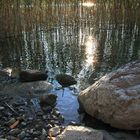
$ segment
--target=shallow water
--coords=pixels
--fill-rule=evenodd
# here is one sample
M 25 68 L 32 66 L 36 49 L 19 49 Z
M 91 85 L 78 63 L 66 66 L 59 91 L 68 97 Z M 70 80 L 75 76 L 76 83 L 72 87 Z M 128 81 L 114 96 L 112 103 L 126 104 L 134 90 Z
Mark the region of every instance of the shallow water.
M 56 106 L 60 112 L 64 117 L 64 124 L 66 125 L 72 122 L 78 123 L 80 122 L 78 110 L 79 106 L 77 99 L 77 96 L 74 94 L 76 93 L 74 89 L 72 88 L 64 88 L 63 90 L 59 84 L 56 80 L 53 80 L 52 85 L 53 83 L 53 89 L 49 92 L 51 92 L 57 95 L 58 96 L 57 99 L 57 104 Z

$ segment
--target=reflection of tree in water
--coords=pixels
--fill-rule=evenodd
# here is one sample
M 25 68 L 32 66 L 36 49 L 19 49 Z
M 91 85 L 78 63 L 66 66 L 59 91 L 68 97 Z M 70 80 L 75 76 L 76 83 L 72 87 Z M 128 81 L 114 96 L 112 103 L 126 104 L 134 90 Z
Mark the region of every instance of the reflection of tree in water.
M 10 0 L 2 0 L 0 3 L 0 61 L 1 67 L 9 66 L 24 68 L 45 69 L 47 68 L 56 73 L 60 72 L 72 74 L 76 76 L 81 72 L 85 64 L 86 57 L 86 49 L 84 45 L 88 36 L 96 37 L 95 38 L 98 44 L 94 55 L 93 64 L 83 76 L 89 78 L 91 83 L 99 76 L 129 61 L 137 59 L 140 57 L 140 28 L 140 0 L 118 1 L 90 1 L 96 3 L 91 7 L 87 7 L 82 5 L 83 0 L 68 0 L 66 1 L 62 0 L 58 1 L 54 0 L 37 0 L 39 1 L 25 0 L 18 1 Z

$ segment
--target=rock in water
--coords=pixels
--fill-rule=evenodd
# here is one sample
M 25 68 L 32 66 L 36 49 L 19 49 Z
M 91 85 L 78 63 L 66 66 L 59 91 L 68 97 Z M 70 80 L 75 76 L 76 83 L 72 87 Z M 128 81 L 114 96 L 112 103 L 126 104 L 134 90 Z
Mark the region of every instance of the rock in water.
M 41 106 L 48 105 L 49 106 L 53 106 L 51 107 L 55 106 L 57 97 L 56 95 L 49 93 L 51 94 L 45 94 L 40 97 L 40 102 Z
M 124 129 L 131 130 L 135 130 L 140 129 L 140 60 L 133 62 L 126 65 L 111 73 L 106 75 L 99 80 L 91 86 L 80 93 L 79 97 L 78 97 L 80 102 L 87 113 L 92 116 L 103 121 L 104 122 L 109 124 L 114 127 Z
M 46 80 L 48 76 L 46 72 L 42 72 L 37 70 L 22 70 L 19 75 L 19 80 L 22 82 L 31 82 L 35 81 Z
M 55 75 L 57 76 L 55 77 L 59 84 L 63 87 L 68 87 L 77 83 L 77 82 L 74 77 L 71 76 L 66 74 L 57 74 L 59 75 Z

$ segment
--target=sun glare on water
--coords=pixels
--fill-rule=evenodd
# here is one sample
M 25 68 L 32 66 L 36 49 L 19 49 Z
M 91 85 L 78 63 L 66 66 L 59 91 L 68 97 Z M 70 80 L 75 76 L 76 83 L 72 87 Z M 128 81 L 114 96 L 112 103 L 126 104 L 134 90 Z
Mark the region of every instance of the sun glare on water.
M 91 36 L 90 35 L 85 43 L 86 49 L 86 59 L 87 57 L 86 62 L 91 65 L 93 62 L 95 51 L 97 44 L 95 39 Z
M 92 7 L 96 5 L 95 3 L 89 2 L 86 2 L 82 3 L 82 6 L 87 7 Z

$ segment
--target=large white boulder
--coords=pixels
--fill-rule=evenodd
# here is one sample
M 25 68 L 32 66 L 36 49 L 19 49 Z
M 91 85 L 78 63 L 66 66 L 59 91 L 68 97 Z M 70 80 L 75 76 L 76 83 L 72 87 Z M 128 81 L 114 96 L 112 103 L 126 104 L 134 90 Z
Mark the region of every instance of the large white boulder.
M 80 93 L 79 97 L 78 98 L 84 109 L 87 113 L 94 117 L 103 121 L 104 122 L 109 124 L 114 127 L 124 129 L 131 130 L 135 130 L 140 129 L 140 60 L 133 62 L 126 65 L 111 73 L 106 75 L 99 80 L 91 86 Z
M 63 134 L 58 135 L 56 138 L 56 140 L 103 140 L 103 133 L 101 131 L 95 130 L 94 129 L 82 126 L 67 126 L 63 132 L 61 133 Z

